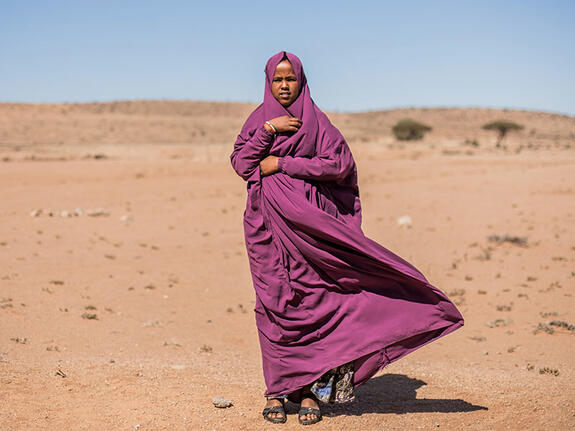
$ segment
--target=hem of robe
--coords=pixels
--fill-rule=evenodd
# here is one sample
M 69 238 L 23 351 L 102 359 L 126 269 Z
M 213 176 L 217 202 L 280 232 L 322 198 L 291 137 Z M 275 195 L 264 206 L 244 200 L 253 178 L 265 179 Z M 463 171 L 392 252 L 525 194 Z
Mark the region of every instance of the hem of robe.
M 286 397 L 293 392 L 298 390 L 314 382 L 327 372 L 334 368 L 349 362 L 354 362 L 354 376 L 353 387 L 355 389 L 365 383 L 379 371 L 391 363 L 400 359 L 410 353 L 456 330 L 464 325 L 463 319 L 458 321 L 429 328 L 422 332 L 375 349 L 371 347 L 355 353 L 346 359 L 339 359 L 324 367 L 321 372 L 313 373 L 311 378 L 307 377 L 305 381 L 293 379 L 294 383 L 289 387 L 280 391 L 265 391 L 263 396 L 270 397 Z M 367 353 L 363 352 L 368 349 Z

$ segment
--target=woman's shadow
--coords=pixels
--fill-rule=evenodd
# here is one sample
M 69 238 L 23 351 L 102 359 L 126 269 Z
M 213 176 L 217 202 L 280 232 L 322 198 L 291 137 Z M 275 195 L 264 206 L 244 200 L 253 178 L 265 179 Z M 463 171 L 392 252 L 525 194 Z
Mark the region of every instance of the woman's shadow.
M 460 399 L 418 399 L 416 390 L 422 386 L 426 385 L 426 382 L 400 374 L 386 374 L 381 376 L 372 378 L 367 382 L 354 390 L 355 400 L 349 403 L 337 404 L 329 404 L 321 403 L 320 408 L 325 416 L 354 415 L 361 415 L 365 413 L 390 413 L 401 414 L 417 412 L 440 412 L 445 413 L 464 412 L 489 409 L 486 407 L 472 404 Z

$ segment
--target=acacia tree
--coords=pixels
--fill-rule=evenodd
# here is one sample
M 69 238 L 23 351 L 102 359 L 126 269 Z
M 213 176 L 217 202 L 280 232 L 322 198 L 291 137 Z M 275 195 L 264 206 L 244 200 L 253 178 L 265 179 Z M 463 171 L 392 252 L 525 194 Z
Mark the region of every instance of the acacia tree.
M 393 127 L 392 130 L 395 136 L 399 140 L 418 140 L 423 138 L 425 132 L 432 130 L 431 127 L 408 118 L 399 120 Z
M 524 128 L 524 126 L 509 121 L 503 120 L 497 120 L 486 124 L 482 126 L 483 129 L 488 130 L 496 130 L 498 133 L 498 139 L 496 143 L 496 147 L 499 148 L 501 143 L 503 139 L 507 134 L 508 132 L 512 131 L 516 131 L 520 130 Z

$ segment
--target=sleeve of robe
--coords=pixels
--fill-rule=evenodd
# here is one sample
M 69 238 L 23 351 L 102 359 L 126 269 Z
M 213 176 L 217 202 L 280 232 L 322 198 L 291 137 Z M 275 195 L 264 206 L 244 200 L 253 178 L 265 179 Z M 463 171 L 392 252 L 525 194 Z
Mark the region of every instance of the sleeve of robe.
M 274 138 L 274 134 L 269 132 L 263 125 L 250 134 L 247 129 L 242 129 L 236 140 L 232 154 L 230 156 L 231 163 L 237 174 L 247 181 L 251 176 L 255 169 L 259 169 L 260 162 L 268 152 Z
M 332 126 L 332 133 L 336 138 L 328 139 L 325 132 L 319 138 L 321 143 L 315 156 L 311 157 L 303 157 L 285 156 L 278 159 L 278 170 L 292 177 L 306 180 L 327 181 L 336 181 L 344 179 L 354 169 L 355 163 L 352 154 L 344 138 L 334 126 Z

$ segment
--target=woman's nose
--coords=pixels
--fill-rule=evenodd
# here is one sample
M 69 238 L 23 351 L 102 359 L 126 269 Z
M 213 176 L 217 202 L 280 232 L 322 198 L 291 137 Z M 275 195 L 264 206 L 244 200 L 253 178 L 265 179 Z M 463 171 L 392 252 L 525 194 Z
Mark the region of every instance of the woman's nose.
M 286 81 L 285 79 L 281 81 L 281 88 L 283 89 L 287 89 L 289 88 L 287 80 Z

